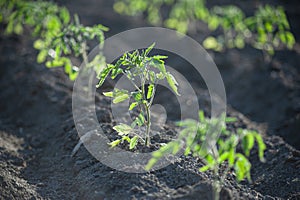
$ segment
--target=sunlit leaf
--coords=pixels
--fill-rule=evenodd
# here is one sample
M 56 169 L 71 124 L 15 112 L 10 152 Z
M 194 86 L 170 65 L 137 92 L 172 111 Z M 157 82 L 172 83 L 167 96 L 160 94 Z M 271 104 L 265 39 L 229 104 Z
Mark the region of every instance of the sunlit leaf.
M 121 123 L 121 124 L 114 126 L 113 129 L 117 131 L 119 135 L 128 135 L 132 130 L 131 126 L 129 126 L 126 124 Z
M 129 149 L 131 150 L 131 149 L 135 148 L 135 147 L 137 144 L 138 140 L 138 136 L 133 136 L 135 137 L 131 138 L 130 145 Z
M 112 148 L 118 145 L 121 141 L 120 139 L 113 141 L 107 144 L 110 145 Z
M 149 84 L 148 89 L 147 95 L 147 99 L 150 99 L 152 97 L 154 89 L 154 85 L 153 84 Z

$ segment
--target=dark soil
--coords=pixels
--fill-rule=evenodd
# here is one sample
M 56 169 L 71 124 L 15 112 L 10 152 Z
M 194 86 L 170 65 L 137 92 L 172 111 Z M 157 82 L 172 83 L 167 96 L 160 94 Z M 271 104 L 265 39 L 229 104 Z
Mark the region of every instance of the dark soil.
M 9 37 L 0 35 L 0 60 L 0 162 L 0 199 L 211 199 L 211 188 L 212 176 L 209 172 L 201 174 L 198 170 L 202 165 L 201 160 L 189 157 L 182 157 L 176 162 L 163 169 L 143 174 L 126 173 L 109 168 L 98 161 L 82 146 L 74 157 L 69 156 L 79 140 L 72 116 L 72 84 L 61 69 L 47 69 L 42 65 L 37 65 L 35 59 L 36 51 L 31 48 L 32 42 L 27 35 Z M 234 173 L 230 172 L 221 193 L 221 199 L 300 199 L 300 152 L 299 127 L 300 123 L 299 78 L 299 44 L 297 43 L 295 50 L 278 52 L 269 64 L 264 61 L 261 53 L 249 47 L 241 51 L 231 50 L 221 54 L 211 53 L 220 70 L 226 86 L 229 107 L 228 114 L 239 119 L 234 126 L 255 129 L 263 134 L 267 146 L 265 164 L 258 161 L 256 149 L 251 155 L 253 183 L 244 182 L 237 184 Z M 122 17 L 112 12 L 109 1 L 92 1 L 58 1 L 64 4 L 73 12 L 79 13 L 85 26 L 101 22 L 112 29 L 106 36 L 128 29 L 148 25 L 138 18 Z M 97 95 L 98 100 L 96 106 L 99 122 L 105 124 L 104 129 L 110 132 L 113 121 L 108 105 L 101 95 Z M 285 4 L 297 41 L 299 41 L 299 26 L 297 22 L 297 4 L 292 2 L 294 6 Z M 206 111 L 209 107 L 209 93 L 195 84 L 194 86 L 199 97 L 199 106 Z M 187 70 L 183 73 L 179 68 L 186 62 L 175 58 L 168 63 L 190 78 L 191 82 L 199 79 Z M 162 94 L 160 100 L 167 99 Z

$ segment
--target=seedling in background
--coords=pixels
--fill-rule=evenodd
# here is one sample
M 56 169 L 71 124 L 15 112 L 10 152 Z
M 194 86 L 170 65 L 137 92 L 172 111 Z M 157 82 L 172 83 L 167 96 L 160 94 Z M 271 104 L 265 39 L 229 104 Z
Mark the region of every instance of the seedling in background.
M 258 155 L 260 160 L 264 163 L 264 151 L 266 147 L 260 134 L 253 130 L 241 129 L 237 129 L 237 131 L 228 131 L 225 123 L 222 124 L 219 119 L 210 119 L 205 117 L 203 111 L 199 111 L 199 122 L 191 119 L 187 119 L 176 124 L 184 129 L 179 134 L 178 140 L 173 141 L 162 147 L 157 151 L 153 152 L 153 156 L 149 161 L 146 167 L 146 170 L 150 170 L 160 158 L 167 154 L 171 153 L 175 155 L 183 147 L 182 140 L 185 144 L 185 155 L 190 154 L 195 157 L 199 157 L 204 160 L 205 165 L 199 169 L 202 172 L 209 170 L 213 172 L 214 179 L 213 184 L 214 199 L 219 199 L 219 195 L 222 186 L 229 170 L 234 170 L 238 182 L 247 178 L 249 182 L 251 182 L 251 178 L 250 174 L 251 164 L 248 157 L 256 142 L 258 147 Z M 221 132 L 217 139 L 217 132 L 213 132 L 207 133 L 211 130 L 220 130 L 216 127 L 221 127 Z M 230 123 L 236 121 L 236 118 L 226 118 L 225 122 Z M 226 170 L 220 170 L 222 165 L 226 165 Z M 191 133 L 197 133 L 194 139 Z
M 136 109 L 140 112 L 131 125 L 129 125 L 122 123 L 113 127 L 121 138 L 109 143 L 112 148 L 125 141 L 129 143 L 129 149 L 133 149 L 139 141 L 143 142 L 146 146 L 150 147 L 151 110 L 150 110 L 153 102 L 156 90 L 156 86 L 159 80 L 166 79 L 169 85 L 175 94 L 179 95 L 177 88 L 178 84 L 172 74 L 166 70 L 164 60 L 167 56 L 158 55 L 148 56 L 155 44 L 154 43 L 145 50 L 141 51 L 141 53 L 137 50 L 132 53 L 126 53 L 114 64 L 107 64 L 107 67 L 102 70 L 98 75 L 99 81 L 98 87 L 100 87 L 108 76 L 114 79 L 121 74 L 127 77 L 130 82 L 132 83 L 136 90 L 132 92 L 122 89 L 114 88 L 113 91 L 103 93 L 105 96 L 113 98 L 112 102 L 116 104 L 129 99 L 133 100 L 128 109 L 130 111 Z M 141 127 L 145 127 L 146 131 L 145 138 L 138 133 Z M 139 84 L 135 83 L 139 79 Z
M 75 80 L 77 76 L 79 68 L 71 62 L 71 57 L 75 56 L 83 60 L 84 64 L 87 66 L 92 66 L 96 73 L 99 71 L 105 62 L 105 58 L 101 53 L 95 56 L 93 60 L 89 61 L 87 56 L 89 48 L 88 41 L 97 40 L 102 46 L 104 41 L 104 32 L 109 29 L 100 24 L 92 26 L 93 27 L 84 26 L 80 23 L 78 15 L 71 16 L 67 8 L 59 6 L 53 2 L 47 1 L 7 0 L 0 0 L 0 23 L 5 25 L 5 34 L 9 35 L 14 33 L 19 35 L 23 34 L 23 30 L 27 27 L 31 28 L 31 34 L 35 39 L 34 44 L 34 48 L 38 50 L 37 59 L 37 63 L 45 63 L 46 66 L 50 68 L 57 67 L 63 67 L 71 80 Z

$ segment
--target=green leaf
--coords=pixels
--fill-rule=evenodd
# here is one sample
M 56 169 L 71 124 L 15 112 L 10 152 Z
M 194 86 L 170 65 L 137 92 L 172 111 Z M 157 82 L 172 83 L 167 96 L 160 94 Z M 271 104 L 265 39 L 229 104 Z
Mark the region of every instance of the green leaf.
M 17 23 L 14 28 L 14 34 L 15 32 L 18 36 L 19 35 L 23 32 L 23 28 L 21 23 Z
M 129 144 L 131 140 L 130 137 L 125 135 L 126 136 L 122 136 L 122 141 L 127 141 Z
M 191 150 L 191 149 L 188 145 L 188 148 L 187 146 L 184 152 L 185 157 L 186 156 L 190 154 Z
M 138 102 L 134 102 L 132 103 L 131 103 L 130 107 L 129 105 L 129 110 L 133 110 L 138 104 Z
M 165 77 L 165 73 L 164 75 L 161 71 L 160 73 L 156 74 L 156 77 L 160 80 L 164 79 Z
M 145 123 L 145 121 L 144 114 L 141 112 L 136 119 L 137 120 L 135 120 L 137 125 L 140 126 L 144 125 Z
M 233 117 L 226 117 L 225 120 L 226 123 L 232 123 L 237 121 L 237 118 Z
M 200 122 L 204 122 L 205 121 L 205 117 L 204 112 L 203 110 L 200 110 L 198 116 L 199 114 L 199 120 Z
M 137 91 L 138 92 L 133 92 L 131 93 L 133 97 L 136 101 L 140 101 L 142 98 L 142 94 L 141 93 Z
M 96 86 L 97 88 L 101 86 L 104 82 L 110 72 L 114 67 L 115 66 L 111 64 L 107 64 L 107 67 L 105 68 L 101 71 L 100 72 L 97 76 L 97 77 L 99 80 L 99 82 Z
M 218 163 L 220 163 L 220 164 L 224 162 L 224 161 L 228 159 L 229 155 L 229 152 L 224 152 L 218 159 Z
M 252 132 L 249 132 L 243 137 L 242 142 L 242 146 L 246 156 L 249 156 L 250 154 L 250 152 L 254 145 L 254 136 L 250 133 Z
M 153 94 L 154 86 L 153 84 L 149 84 L 148 89 L 147 95 L 147 99 L 150 99 L 151 98 Z
M 206 165 L 202 167 L 198 170 L 201 172 L 204 172 L 210 169 L 210 166 L 208 165 Z
M 146 166 L 145 165 L 145 170 L 149 171 L 156 163 L 158 160 L 155 158 L 151 158 L 148 162 Z
M 34 48 L 39 50 L 43 49 L 45 45 L 44 46 L 44 41 L 43 41 L 40 39 L 39 39 L 35 41 L 34 44 Z
M 285 35 L 286 33 L 287 47 L 290 49 L 292 49 L 295 43 L 295 39 L 292 33 L 290 32 L 286 32 Z
M 240 181 L 247 177 L 248 181 L 251 182 L 250 172 L 251 166 L 251 164 L 247 158 L 243 155 L 239 153 L 237 155 L 237 160 L 234 168 L 237 175 L 237 180 Z
M 47 29 L 48 27 L 49 31 L 53 31 L 55 32 L 59 31 L 61 27 L 61 23 L 59 19 L 55 16 L 51 15 L 53 16 L 50 16 L 47 22 Z
M 62 8 L 61 8 L 60 12 L 60 16 L 62 19 L 64 24 L 65 24 L 69 23 L 70 19 L 70 15 L 68 10 L 64 7 Z
M 132 130 L 131 126 L 129 126 L 126 124 L 121 123 L 121 124 L 114 126 L 113 129 L 117 131 L 119 135 L 128 135 Z
M 208 26 L 211 31 L 217 30 L 216 29 L 219 25 L 219 20 L 217 16 L 211 16 L 209 21 L 208 22 Z
M 113 97 L 113 92 L 103 92 L 103 95 L 109 97 Z
M 176 142 L 178 143 L 174 143 L 174 145 L 172 147 L 172 153 L 174 156 L 177 152 L 178 154 L 178 150 L 179 152 L 181 145 L 180 147 L 180 143 Z
M 117 67 L 113 69 L 112 68 L 111 78 L 114 79 L 120 74 L 124 72 L 123 71 L 121 68 L 117 68 Z
M 113 141 L 107 144 L 110 145 L 112 148 L 118 145 L 121 141 L 120 139 Z
M 256 139 L 257 145 L 258 143 L 259 158 L 261 162 L 265 162 L 264 156 L 264 152 L 266 148 L 266 147 L 265 143 L 264 143 L 262 138 L 260 134 L 259 133 L 255 133 L 254 135 Z
M 135 136 L 131 139 L 130 144 L 129 150 L 130 148 L 130 150 L 134 148 L 135 148 L 135 147 L 137 144 L 138 140 L 138 136 Z
M 37 61 L 38 63 L 42 63 L 45 62 L 46 58 L 48 54 L 48 51 L 46 50 L 41 50 L 38 55 L 37 57 Z
M 154 48 L 155 44 L 155 42 L 151 44 L 145 51 L 144 56 L 143 54 L 144 57 L 148 56 L 148 55 L 153 48 Z
M 160 72 L 164 75 L 166 75 L 166 73 L 167 73 L 165 68 L 164 61 L 161 61 L 163 60 L 153 58 L 152 62 L 153 62 L 154 67 L 158 68 Z
M 129 95 L 125 93 L 118 95 L 114 98 L 113 103 L 116 104 L 124 101 L 128 99 L 129 97 Z
M 235 149 L 233 148 L 231 148 L 229 152 L 228 160 L 229 166 L 233 166 L 234 165 L 235 157 Z
M 203 44 L 204 48 L 209 49 L 214 49 L 214 50 L 218 49 L 219 46 L 217 41 L 215 37 L 210 36 L 206 38 L 203 42 Z
M 178 90 L 177 88 L 178 84 L 174 77 L 168 72 L 166 75 L 166 77 L 167 81 L 171 88 L 176 94 L 180 96 L 179 92 L 178 94 Z
M 159 60 L 163 59 L 167 59 L 168 57 L 169 56 L 161 55 L 154 55 L 153 58 L 155 59 L 159 59 Z
M 156 79 L 155 72 L 151 71 L 149 71 L 149 74 L 150 80 L 153 84 L 154 83 Z

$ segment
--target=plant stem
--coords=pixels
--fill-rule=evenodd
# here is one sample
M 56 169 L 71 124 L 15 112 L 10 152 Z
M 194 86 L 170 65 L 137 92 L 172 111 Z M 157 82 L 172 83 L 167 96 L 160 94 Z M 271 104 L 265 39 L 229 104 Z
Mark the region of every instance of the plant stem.
M 220 198 L 220 192 L 221 188 L 220 183 L 218 178 L 219 174 L 218 172 L 219 168 L 220 167 L 216 166 L 213 171 L 214 173 L 214 178 L 212 186 L 213 192 L 213 199 L 215 200 L 219 200 Z
M 151 118 L 150 107 L 147 105 L 145 105 L 147 118 L 146 127 L 146 137 L 145 144 L 148 148 L 150 145 L 150 132 L 151 120 L 150 122 Z

